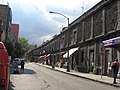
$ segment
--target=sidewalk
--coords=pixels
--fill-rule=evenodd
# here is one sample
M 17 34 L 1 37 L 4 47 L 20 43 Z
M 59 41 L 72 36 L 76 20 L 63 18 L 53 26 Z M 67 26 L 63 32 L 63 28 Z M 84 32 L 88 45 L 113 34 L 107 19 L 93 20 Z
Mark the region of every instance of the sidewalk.
M 88 73 L 83 73 L 72 70 L 70 72 L 66 72 L 66 69 L 62 68 L 55 67 L 53 70 L 60 71 L 61 72 L 75 76 L 87 79 L 98 82 L 109 85 L 113 86 L 118 87 L 120 88 L 120 79 L 117 79 L 117 84 L 113 84 L 113 78 L 106 76 L 102 76 L 101 78 L 101 75 L 97 75 Z M 50 69 L 52 69 L 52 66 L 47 65 L 43 65 L 39 63 L 37 63 L 35 64 L 40 65 Z

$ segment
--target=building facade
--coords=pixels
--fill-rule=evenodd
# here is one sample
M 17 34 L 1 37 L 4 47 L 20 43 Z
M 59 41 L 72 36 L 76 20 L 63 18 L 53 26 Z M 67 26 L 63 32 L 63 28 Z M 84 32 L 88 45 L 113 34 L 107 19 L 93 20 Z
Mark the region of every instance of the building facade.
M 12 17 L 12 13 L 11 8 L 7 5 L 2 5 L 1 3 L 0 8 L 0 19 L 2 22 L 2 28 L 1 41 L 5 41 L 8 40 L 9 42 L 10 38 L 9 36 L 10 36 L 11 29 Z
M 19 24 L 13 24 L 12 22 L 11 26 L 11 30 L 15 35 L 16 39 L 18 39 L 19 31 Z
M 69 53 L 70 69 L 75 70 L 81 72 L 87 72 L 87 73 L 91 72 L 95 74 L 97 74 L 110 75 L 111 77 L 111 70 L 110 65 L 111 61 L 115 58 L 119 58 L 119 62 L 120 60 L 120 54 L 119 54 L 120 48 L 118 43 L 116 44 L 112 44 L 112 48 L 111 46 L 105 46 L 104 42 L 107 40 L 109 41 L 110 39 L 115 38 L 120 36 L 120 0 L 102 0 L 97 4 L 71 23 L 70 22 L 69 28 L 65 28 L 60 34 L 56 36 L 48 42 L 44 43 L 44 44 L 28 53 L 28 57 L 35 56 L 36 56 L 39 58 L 42 56 L 48 57 L 50 61 L 50 65 L 55 64 L 62 58 L 65 63 L 67 59 L 66 56 L 67 53 L 69 48 Z M 118 38 L 117 40 L 118 42 L 120 41 Z M 69 35 L 68 33 L 69 31 Z

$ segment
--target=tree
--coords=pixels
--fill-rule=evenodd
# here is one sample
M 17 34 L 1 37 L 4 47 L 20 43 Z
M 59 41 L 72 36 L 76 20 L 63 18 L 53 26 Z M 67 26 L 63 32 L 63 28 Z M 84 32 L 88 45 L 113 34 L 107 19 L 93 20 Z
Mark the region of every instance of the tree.
M 4 44 L 8 52 L 9 56 L 14 57 L 14 50 L 13 43 L 11 42 L 7 42 L 3 41 Z
M 29 48 L 28 39 L 24 37 L 20 38 L 18 38 L 18 41 L 16 43 L 16 50 L 15 48 L 16 57 L 20 57 L 24 56 L 24 55 L 28 50 Z
M 18 39 L 18 40 L 15 44 L 14 46 L 12 42 L 7 42 L 3 41 L 4 44 L 8 52 L 9 56 L 11 56 L 11 58 L 19 58 L 23 56 L 24 56 L 24 55 L 28 50 L 29 48 L 28 39 L 27 39 L 25 37 L 19 38 Z

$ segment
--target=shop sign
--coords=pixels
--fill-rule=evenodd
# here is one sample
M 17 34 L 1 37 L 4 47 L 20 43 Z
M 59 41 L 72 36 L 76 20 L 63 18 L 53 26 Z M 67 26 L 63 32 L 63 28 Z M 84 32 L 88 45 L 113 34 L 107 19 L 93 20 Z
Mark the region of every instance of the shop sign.
M 109 46 L 117 44 L 120 44 L 120 37 L 115 37 L 117 38 L 110 39 L 102 42 L 102 46 Z

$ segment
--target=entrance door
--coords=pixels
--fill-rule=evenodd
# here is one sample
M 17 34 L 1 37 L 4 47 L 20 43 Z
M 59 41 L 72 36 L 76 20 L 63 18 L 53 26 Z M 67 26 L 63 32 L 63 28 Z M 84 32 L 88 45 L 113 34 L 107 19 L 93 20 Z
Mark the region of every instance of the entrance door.
M 90 50 L 90 59 L 89 57 L 90 61 L 89 64 L 91 65 L 89 66 L 90 68 L 90 72 L 93 72 L 94 68 L 94 50 Z
M 84 59 L 84 51 L 81 51 L 81 63 L 83 63 Z
M 106 50 L 105 53 L 105 58 L 104 63 L 105 61 L 104 66 L 104 75 L 107 75 L 108 66 L 109 56 L 109 50 Z
M 77 56 L 78 52 L 76 50 L 76 52 L 72 54 L 71 59 L 71 69 L 74 70 L 78 67 L 76 67 L 78 64 L 78 60 Z
M 74 70 L 74 57 L 72 55 L 72 57 L 71 60 L 72 58 L 71 63 L 71 69 Z

